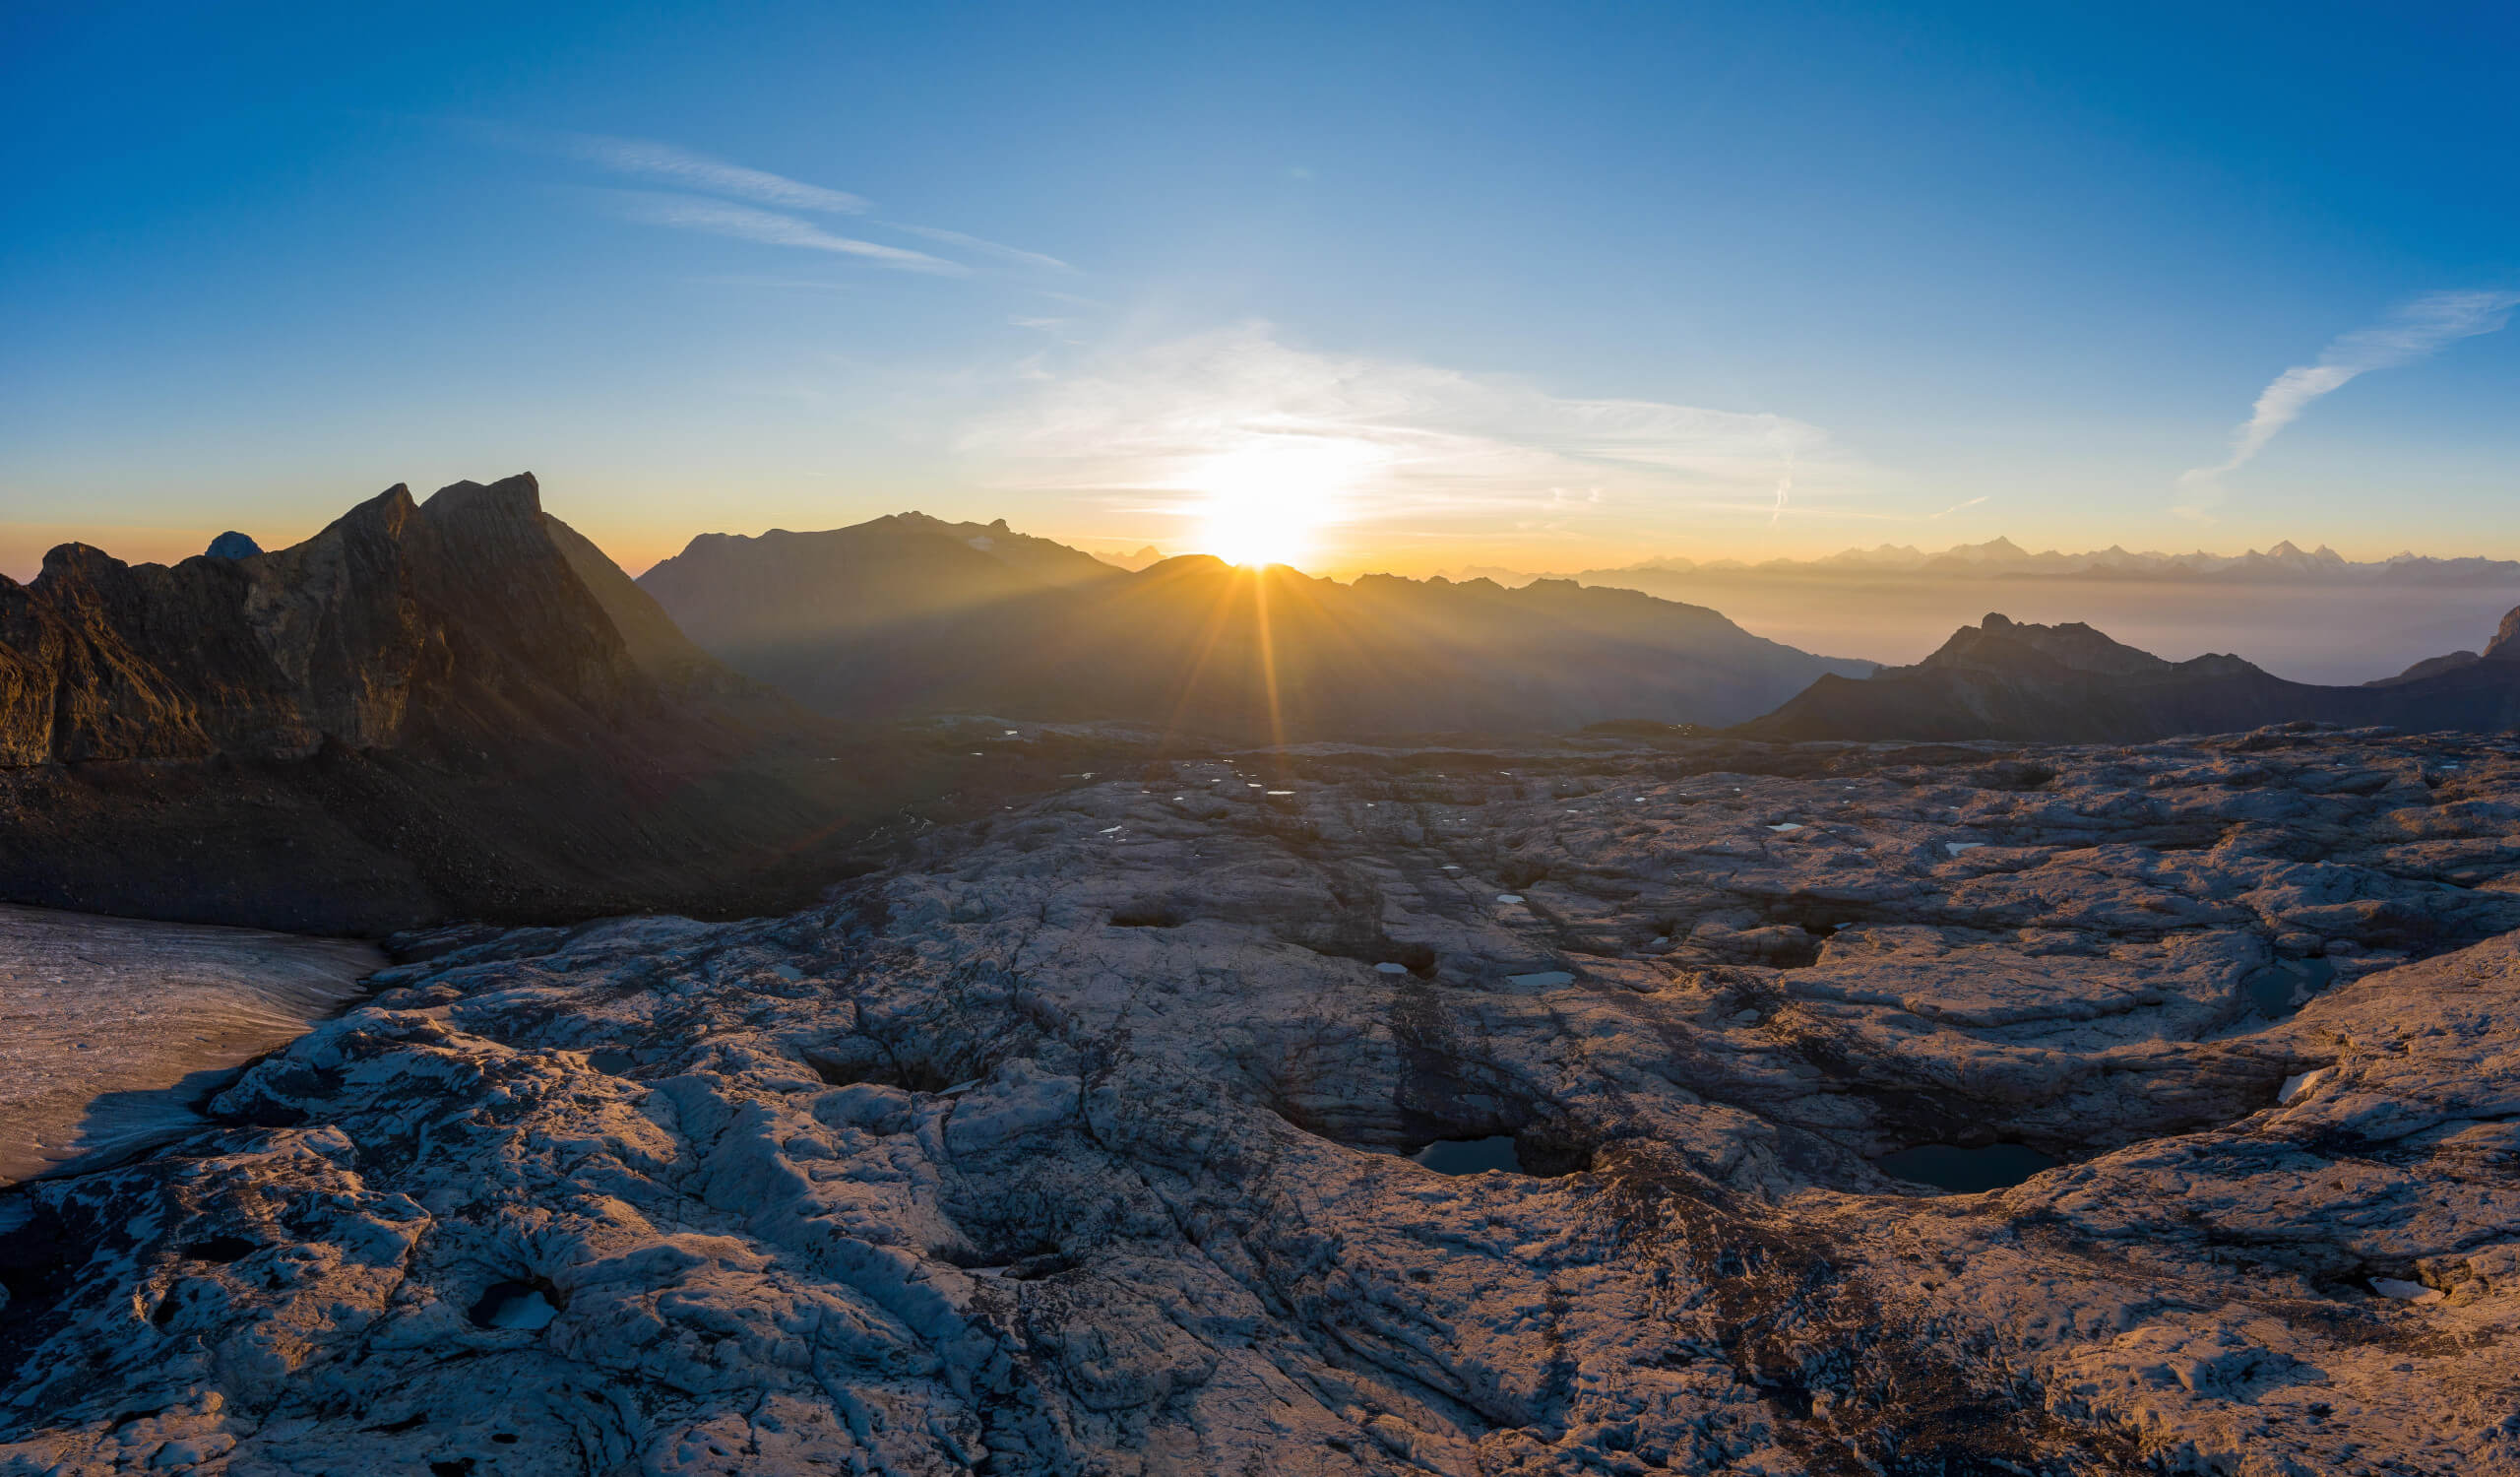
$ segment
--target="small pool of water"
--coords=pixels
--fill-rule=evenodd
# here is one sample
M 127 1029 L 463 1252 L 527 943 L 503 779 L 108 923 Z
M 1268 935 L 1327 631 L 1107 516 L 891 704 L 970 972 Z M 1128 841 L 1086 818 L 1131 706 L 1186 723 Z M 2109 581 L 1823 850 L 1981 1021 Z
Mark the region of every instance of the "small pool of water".
M 2285 961 L 2262 967 L 2243 980 L 2242 987 L 2256 1011 L 2270 1019 L 2279 1019 L 2292 1013 L 2300 1001 L 2324 988 L 2334 978 L 2335 966 L 2331 961 L 2323 958 L 2295 961 Z
M 1925 1184 L 1956 1193 L 1975 1193 L 2014 1186 L 2062 1161 L 2022 1144 L 1998 1143 L 1973 1148 L 1944 1144 L 1925 1144 L 1890 1153 L 1875 1162 L 1878 1168 L 1895 1178 Z
M 1442 1174 L 1458 1176 L 1476 1174 L 1491 1170 L 1518 1174 L 1527 1173 L 1519 1159 L 1513 1134 L 1473 1139 L 1436 1141 L 1409 1156 L 1414 1162 Z
M 1542 971 L 1508 976 L 1509 983 L 1522 988 L 1551 988 L 1573 984 L 1577 976 L 1566 971 Z
M 627 1052 L 613 1049 L 604 1049 L 588 1053 L 589 1065 L 598 1071 L 613 1075 L 624 1075 L 637 1064 L 636 1058 Z
M 499 1329 L 539 1329 L 549 1325 L 559 1312 L 540 1287 L 528 1283 L 509 1281 L 491 1285 L 472 1311 L 471 1319 L 477 1327 Z

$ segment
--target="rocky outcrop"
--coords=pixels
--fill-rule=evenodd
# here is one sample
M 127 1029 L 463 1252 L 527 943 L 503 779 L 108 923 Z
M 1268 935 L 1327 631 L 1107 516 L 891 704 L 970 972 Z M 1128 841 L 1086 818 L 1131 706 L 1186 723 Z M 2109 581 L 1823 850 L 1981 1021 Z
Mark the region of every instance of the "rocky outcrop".
M 906 515 L 830 533 L 738 539 L 710 534 L 640 581 L 695 639 L 736 668 L 827 713 L 862 720 L 975 711 L 1058 721 L 1124 721 L 1241 740 L 1437 732 L 1539 733 L 1623 718 L 1723 725 L 1763 712 L 1825 673 L 1865 674 L 1872 664 L 1825 659 L 1751 635 L 1710 609 L 1547 580 L 1511 591 L 1492 583 L 1365 576 L 1346 585 L 1282 568 L 1240 570 L 1204 555 L 1173 558 L 1131 573 L 1000 525 L 945 525 Z
M 2292 721 L 2392 726 L 2421 731 L 2499 732 L 2520 726 L 2520 667 L 2488 653 L 2481 660 L 2466 652 L 2418 664 L 2396 677 L 2354 687 L 2312 685 L 2281 679 L 2236 656 L 2210 655 L 2175 664 L 2120 644 L 2078 622 L 2044 627 L 1989 614 L 1979 627 L 1965 627 L 1916 667 L 1880 669 L 1866 681 L 1828 675 L 1770 714 L 1739 727 L 1744 736 L 1778 739 L 1871 739 L 2143 742 L 2179 735 L 2229 733 Z M 2517 610 L 2502 622 L 2506 634 L 2520 621 Z
M 214 1105 L 230 1125 L 120 1170 L 38 1183 L 1 1202 L 0 1471 L 851 1472 L 2519 1472 L 2519 1061 L 2520 754 L 2503 741 L 2276 730 L 2227 740 L 2108 749 L 1571 741 L 1509 749 L 1311 748 L 1134 771 L 948 833 L 826 908 L 733 925 L 657 919 L 416 940 L 381 995 L 257 1066 Z M 2050 1168 L 1980 1194 L 1904 1181 L 1906 1150 L 1998 1144 Z M 1447 1178 L 1402 1156 L 1433 1141 L 1511 1137 L 1513 1170 Z
M 188 559 L 176 566 L 128 565 L 83 544 L 53 548 L 32 585 L 0 585 L 18 689 L 0 744 L 12 764 L 178 758 L 297 759 L 333 742 L 352 750 L 392 749 L 431 739 L 470 742 L 486 730 L 577 729 L 620 720 L 645 699 L 622 639 L 589 591 L 554 550 L 530 475 L 489 486 L 459 482 L 419 505 L 399 485 L 360 505 L 305 543 L 278 552 Z
M 2516 608 L 2502 618 L 2494 635 L 2480 656 L 2485 660 L 2507 661 L 2520 661 L 2520 608 Z

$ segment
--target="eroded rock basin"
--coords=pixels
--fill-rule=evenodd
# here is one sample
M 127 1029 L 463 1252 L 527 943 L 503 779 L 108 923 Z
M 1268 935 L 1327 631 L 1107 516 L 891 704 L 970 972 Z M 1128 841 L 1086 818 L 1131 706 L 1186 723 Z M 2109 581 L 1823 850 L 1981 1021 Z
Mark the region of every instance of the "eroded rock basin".
M 10 1361 L 0 1471 L 745 1472 L 2519 1472 L 2520 1283 L 2520 762 L 2504 742 L 2288 732 L 2130 749 L 1559 744 L 1476 753 L 1316 748 L 1244 760 L 1109 778 L 961 833 L 811 913 L 727 926 L 656 919 L 503 934 L 387 974 L 382 995 L 256 1066 L 213 1105 L 227 1123 L 130 1166 L 28 1186 L 0 1246 L 0 1356 Z M 1928 1146 L 2012 1146 L 2056 1164 L 1977 1192 L 1939 1192 L 1883 1170 Z M 1440 1142 L 1500 1160 L 1449 1175 L 1401 1157 Z

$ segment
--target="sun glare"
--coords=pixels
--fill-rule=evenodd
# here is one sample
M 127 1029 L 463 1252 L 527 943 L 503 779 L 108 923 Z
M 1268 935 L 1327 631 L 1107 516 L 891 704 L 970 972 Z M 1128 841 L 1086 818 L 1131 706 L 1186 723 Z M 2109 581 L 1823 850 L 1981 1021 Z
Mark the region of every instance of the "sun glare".
M 1199 549 L 1237 565 L 1254 568 L 1272 564 L 1302 565 L 1320 553 L 1320 534 L 1337 519 L 1342 498 L 1371 456 L 1368 448 L 1335 442 L 1270 437 L 1207 459 L 1190 483 L 1205 495 L 1198 507 L 1199 527 L 1194 537 Z
M 1305 562 L 1311 551 L 1310 530 L 1262 498 L 1233 497 L 1212 500 L 1199 538 L 1205 549 L 1228 562 L 1253 569 L 1271 564 L 1296 565 Z

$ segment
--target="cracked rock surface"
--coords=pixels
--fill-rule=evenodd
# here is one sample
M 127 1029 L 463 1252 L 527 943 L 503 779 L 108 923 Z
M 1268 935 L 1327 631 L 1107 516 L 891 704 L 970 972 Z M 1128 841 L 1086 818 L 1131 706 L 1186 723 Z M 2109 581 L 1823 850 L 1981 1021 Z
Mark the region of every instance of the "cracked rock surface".
M 2520 1472 L 2520 745 L 2500 739 L 2280 731 L 2128 748 L 1566 742 L 1472 752 L 1316 747 L 1114 776 L 930 841 L 923 856 L 792 917 L 714 926 L 663 918 L 424 939 L 373 999 L 257 1065 L 213 1105 L 224 1125 L 118 1170 L 32 1183 L 0 1205 L 0 1473 L 1194 1473 Z M 1882 1171 L 1897 1149 L 2021 1144 L 2054 1166 L 1986 1193 L 1946 1193 Z M 1403 1157 L 1432 1142 L 1510 1135 L 1521 1170 L 1446 1177 Z

